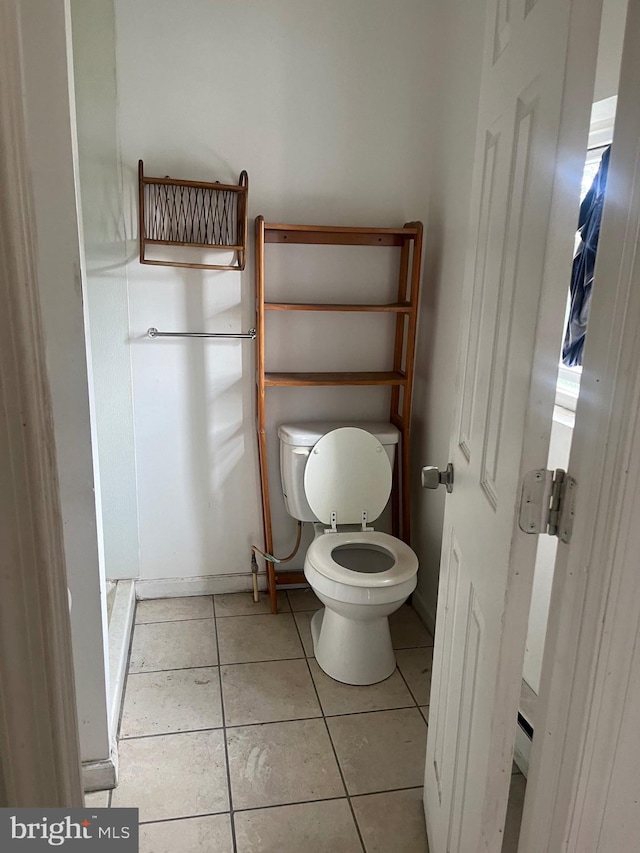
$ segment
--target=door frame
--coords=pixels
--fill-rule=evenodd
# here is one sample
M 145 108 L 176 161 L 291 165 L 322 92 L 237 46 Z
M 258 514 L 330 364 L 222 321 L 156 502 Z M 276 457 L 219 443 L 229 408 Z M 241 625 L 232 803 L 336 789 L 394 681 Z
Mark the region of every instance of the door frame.
M 0 566 L 0 806 L 82 806 L 80 758 L 69 611 L 53 422 L 37 278 L 35 220 L 32 204 L 23 93 L 18 0 L 4 0 L 0 5 L 0 197 L 0 356 L 0 462 L 6 475 L 0 477 L 0 520 L 3 546 Z
M 81 805 L 82 795 L 73 672 L 55 450 L 34 257 L 35 242 L 25 149 L 17 6 L 16 0 L 4 0 L 0 6 L 0 137 L 5 158 L 0 163 L 3 193 L 0 221 L 3 296 L 5 329 L 0 336 L 1 401 L 6 412 L 21 417 L 0 431 L 0 450 L 11 466 L 12 478 L 0 478 L 0 501 L 17 509 L 7 530 L 11 559 L 2 558 L 0 577 L 0 695 L 20 698 L 0 704 L 0 750 L 4 760 L 0 786 L 0 805 Z M 602 355 L 600 374 L 584 381 L 607 385 L 606 399 L 579 401 L 577 417 L 595 415 L 592 429 L 574 456 L 578 488 L 573 546 L 560 546 L 541 689 L 539 731 L 551 733 L 534 744 L 520 847 L 521 853 L 564 850 L 565 839 L 576 838 L 586 812 L 582 806 L 596 797 L 602 806 L 608 778 L 590 772 L 591 762 L 603 743 L 592 737 L 595 724 L 619 719 L 619 712 L 603 704 L 608 686 L 600 668 L 614 647 L 608 629 L 619 613 L 606 594 L 633 582 L 631 560 L 625 557 L 624 546 L 634 533 L 615 471 L 628 471 L 624 489 L 631 491 L 640 473 L 628 465 L 637 444 L 638 417 L 619 417 L 620 407 L 639 399 L 640 381 L 624 365 L 640 363 L 640 344 L 619 335 L 623 321 L 630 330 L 640 325 L 640 300 L 629 301 L 633 288 L 639 291 L 640 268 L 632 263 L 630 226 L 638 224 L 630 205 L 639 201 L 640 189 L 638 177 L 629 190 L 629 204 L 607 218 L 602 232 L 623 241 L 622 274 L 603 300 L 603 329 L 597 344 L 590 336 L 586 355 Z M 619 101 L 619 116 L 624 109 L 640 126 L 640 107 Z M 595 465 L 597 448 L 608 448 Z M 639 31 L 635 14 L 633 36 Z
M 600 848 L 599 832 L 606 807 L 624 704 L 620 700 L 633 675 L 632 649 L 640 600 L 637 578 L 638 533 L 633 521 L 640 515 L 640 376 L 636 368 L 640 361 L 640 259 L 637 255 L 640 217 L 640 108 L 634 95 L 640 85 L 640 7 L 629 4 L 614 138 L 583 372 L 569 471 L 578 480 L 572 543 L 558 545 L 536 724 L 519 847 L 520 853 L 556 853 L 561 850 L 582 853 Z M 622 175 L 620 162 L 635 163 L 634 175 Z

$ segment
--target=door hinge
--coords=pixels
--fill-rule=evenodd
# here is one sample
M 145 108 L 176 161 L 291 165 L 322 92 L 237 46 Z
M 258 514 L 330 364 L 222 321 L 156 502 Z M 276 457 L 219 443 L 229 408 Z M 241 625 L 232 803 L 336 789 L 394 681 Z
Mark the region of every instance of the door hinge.
M 573 524 L 576 481 L 562 469 L 551 470 L 537 469 L 526 473 L 523 480 L 519 519 L 520 529 L 529 534 L 545 533 L 557 537 L 564 543 L 570 543 Z

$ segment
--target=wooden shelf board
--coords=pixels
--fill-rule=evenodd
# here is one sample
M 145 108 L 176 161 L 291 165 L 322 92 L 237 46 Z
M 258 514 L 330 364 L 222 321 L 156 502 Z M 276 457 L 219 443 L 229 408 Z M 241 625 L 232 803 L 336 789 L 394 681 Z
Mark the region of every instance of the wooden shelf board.
M 234 245 L 180 241 L 165 240 L 146 238 L 145 236 L 144 242 L 149 245 L 180 246 L 197 248 L 221 250 L 232 251 L 242 251 L 245 247 L 241 245 Z
M 272 311 L 315 311 L 338 312 L 383 313 L 409 313 L 413 310 L 410 302 L 401 302 L 381 304 L 327 303 L 300 303 L 278 302 L 272 302 L 268 303 L 264 303 L 264 309 Z
M 278 587 L 302 584 L 308 583 L 303 572 L 288 571 L 290 572 L 286 572 L 276 573 L 276 584 Z
M 405 234 L 402 229 L 386 231 L 382 229 L 365 231 L 355 229 L 351 231 L 345 231 L 329 230 L 325 231 L 275 230 L 266 230 L 264 240 L 265 244 L 288 244 L 331 245 L 374 246 L 401 247 L 409 240 L 414 238 L 414 233 L 410 230 Z
M 268 223 L 264 221 L 264 227 L 265 231 L 286 231 L 306 233 L 345 234 L 359 234 L 378 235 L 389 234 L 410 237 L 415 236 L 418 231 L 418 227 L 381 228 L 360 226 L 356 227 L 346 226 L 319 226 L 300 224 Z
M 381 385 L 390 386 L 406 384 L 406 376 L 401 371 L 379 371 L 375 372 L 265 372 L 264 386 L 328 386 L 351 385 Z

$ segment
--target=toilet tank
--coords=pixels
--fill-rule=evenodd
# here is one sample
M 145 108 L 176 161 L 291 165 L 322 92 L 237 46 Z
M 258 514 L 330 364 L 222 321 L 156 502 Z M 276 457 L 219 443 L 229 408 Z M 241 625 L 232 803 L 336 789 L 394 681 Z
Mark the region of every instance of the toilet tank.
M 307 460 L 312 448 L 324 434 L 341 427 L 356 427 L 372 433 L 384 447 L 393 468 L 400 433 L 398 429 L 388 422 L 326 421 L 322 422 L 293 423 L 283 424 L 279 426 L 281 484 L 287 511 L 292 517 L 302 521 L 318 521 L 308 503 L 304 491 L 304 472 Z

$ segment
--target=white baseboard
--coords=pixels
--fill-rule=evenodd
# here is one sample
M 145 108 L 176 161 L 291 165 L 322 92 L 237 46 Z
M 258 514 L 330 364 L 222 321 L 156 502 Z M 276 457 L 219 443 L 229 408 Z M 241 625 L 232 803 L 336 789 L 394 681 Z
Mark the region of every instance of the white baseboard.
M 108 628 L 110 688 L 110 698 L 109 717 L 111 738 L 114 743 L 117 737 L 120 712 L 126 676 L 129 650 L 134 621 L 135 603 L 135 591 L 134 580 L 121 580 L 117 582 L 116 592 Z
M 416 589 L 412 595 L 411 604 L 425 625 L 433 636 L 435 633 L 435 626 L 436 620 L 435 615 L 435 611 L 428 607 L 423 596 L 420 591 Z
M 252 576 L 251 572 L 194 577 L 140 580 L 136 580 L 135 585 L 136 599 L 141 600 L 157 598 L 182 597 L 252 591 Z M 266 590 L 266 574 L 261 571 L 259 575 L 259 586 L 261 590 Z
M 101 791 L 115 788 L 118 781 L 118 758 L 117 749 L 114 749 L 108 759 L 87 762 L 83 762 L 82 767 L 82 780 L 85 794 L 96 791 Z

